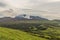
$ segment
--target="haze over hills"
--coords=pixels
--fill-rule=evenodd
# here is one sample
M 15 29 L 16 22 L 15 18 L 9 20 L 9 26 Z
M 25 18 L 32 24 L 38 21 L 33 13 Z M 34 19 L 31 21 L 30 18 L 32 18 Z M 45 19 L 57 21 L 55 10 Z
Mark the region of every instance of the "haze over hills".
M 0 11 L 0 17 L 14 17 L 18 15 L 25 14 L 27 14 L 29 17 L 29 15 L 38 16 L 49 19 L 59 19 L 60 17 L 60 15 L 59 17 L 60 13 L 55 12 L 43 11 L 30 9 L 21 9 L 15 8 L 17 9 L 10 9 L 2 11 Z
M 14 17 L 17 15 L 22 14 L 34 15 L 39 16 L 50 19 L 60 19 L 60 0 L 44 0 L 46 1 L 42 0 L 25 0 L 27 1 L 23 0 L 22 1 L 20 0 L 0 0 L 0 10 L 1 8 L 0 13 L 0 17 L 6 16 L 9 17 L 7 16 Z M 11 11 L 12 8 L 13 11 Z M 10 12 L 9 13 L 9 11 L 10 11 Z

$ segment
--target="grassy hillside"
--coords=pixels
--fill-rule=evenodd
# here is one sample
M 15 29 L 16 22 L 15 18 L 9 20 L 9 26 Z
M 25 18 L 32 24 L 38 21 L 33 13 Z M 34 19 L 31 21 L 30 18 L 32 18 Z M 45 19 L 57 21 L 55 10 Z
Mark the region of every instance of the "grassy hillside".
M 0 28 L 0 40 L 48 40 L 46 39 L 34 36 L 31 35 L 25 32 L 18 30 L 12 29 L 1 27 Z
M 44 21 L 46 20 L 42 21 L 33 21 L 32 23 L 32 20 L 27 20 L 25 21 L 24 19 L 23 21 L 19 21 L 7 22 L 0 23 L 0 40 L 48 40 L 46 39 L 51 40 L 60 40 L 60 22 L 56 21 Z M 10 29 L 11 28 L 13 29 Z M 16 29 L 18 30 L 15 30 Z M 20 32 L 20 30 L 21 30 L 21 31 Z M 26 32 L 23 32 L 24 31 Z M 29 35 L 29 33 L 30 33 L 30 34 Z

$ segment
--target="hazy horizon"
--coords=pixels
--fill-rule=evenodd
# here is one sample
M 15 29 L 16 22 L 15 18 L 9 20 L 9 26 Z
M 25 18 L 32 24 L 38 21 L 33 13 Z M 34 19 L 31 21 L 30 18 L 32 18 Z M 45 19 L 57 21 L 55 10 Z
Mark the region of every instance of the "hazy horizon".
M 0 0 L 0 17 L 5 16 L 12 16 L 13 17 L 20 14 L 24 14 L 24 12 L 29 15 L 31 14 L 32 15 L 37 15 L 45 18 L 52 19 L 60 19 L 60 0 Z M 8 13 L 10 12 L 8 12 L 4 10 L 9 10 L 10 9 L 14 9 L 14 12 Z M 26 11 L 21 9 L 31 9 L 33 10 L 28 10 L 30 11 L 26 10 Z M 19 11 L 18 12 L 18 10 L 19 10 Z M 36 12 L 35 13 L 35 11 L 36 11 Z M 42 11 L 42 12 L 41 13 L 41 11 Z M 15 12 L 16 12 L 16 13 L 15 14 Z

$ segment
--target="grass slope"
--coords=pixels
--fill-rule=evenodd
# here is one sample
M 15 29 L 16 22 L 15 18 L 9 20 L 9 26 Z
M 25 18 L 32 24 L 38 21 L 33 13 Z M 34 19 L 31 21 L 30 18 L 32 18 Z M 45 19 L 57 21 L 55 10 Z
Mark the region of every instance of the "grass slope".
M 31 35 L 25 32 L 18 30 L 6 28 L 0 27 L 0 40 L 48 40 L 46 39 L 34 36 Z

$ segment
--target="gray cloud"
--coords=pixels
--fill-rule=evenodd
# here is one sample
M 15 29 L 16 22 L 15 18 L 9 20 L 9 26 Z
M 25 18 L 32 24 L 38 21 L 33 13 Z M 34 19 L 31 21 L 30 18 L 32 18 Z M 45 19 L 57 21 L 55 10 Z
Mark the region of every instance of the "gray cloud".
M 0 7 L 6 7 L 6 4 L 1 2 L 0 3 Z

